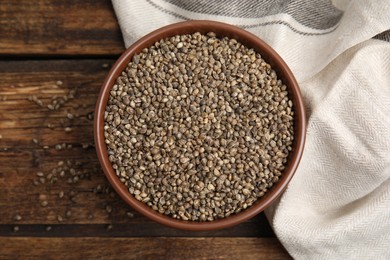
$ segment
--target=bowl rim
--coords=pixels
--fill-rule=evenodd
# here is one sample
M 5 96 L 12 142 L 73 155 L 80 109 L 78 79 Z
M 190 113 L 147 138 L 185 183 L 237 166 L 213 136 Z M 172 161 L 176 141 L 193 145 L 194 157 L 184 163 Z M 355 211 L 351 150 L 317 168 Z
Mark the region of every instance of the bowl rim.
M 251 218 L 260 213 L 276 200 L 284 191 L 295 172 L 301 159 L 305 143 L 306 127 L 306 120 L 304 102 L 297 82 L 290 69 L 277 52 L 262 40 L 253 34 L 238 27 L 228 24 L 219 22 L 204 20 L 192 20 L 173 24 L 165 26 L 150 33 L 141 38 L 128 48 L 119 58 L 112 67 L 107 76 L 100 90 L 95 109 L 94 126 L 94 137 L 97 155 L 102 168 L 108 180 L 120 197 L 135 210 L 145 216 L 161 224 L 171 227 L 185 230 L 198 231 L 214 230 L 233 226 Z M 104 138 L 104 114 L 110 91 L 117 78 L 124 70 L 134 54 L 139 53 L 143 48 L 151 46 L 155 42 L 164 38 L 180 34 L 188 34 L 198 32 L 205 33 L 211 31 L 215 32 L 219 36 L 226 36 L 237 39 L 241 43 L 258 51 L 278 74 L 282 73 L 283 80 L 292 98 L 294 105 L 294 145 L 293 149 L 290 153 L 289 161 L 279 181 L 250 207 L 236 214 L 233 214 L 225 218 L 212 221 L 201 222 L 178 220 L 166 215 L 160 213 L 154 210 L 146 204 L 135 199 L 128 189 L 120 180 L 115 173 L 108 158 L 108 154 Z

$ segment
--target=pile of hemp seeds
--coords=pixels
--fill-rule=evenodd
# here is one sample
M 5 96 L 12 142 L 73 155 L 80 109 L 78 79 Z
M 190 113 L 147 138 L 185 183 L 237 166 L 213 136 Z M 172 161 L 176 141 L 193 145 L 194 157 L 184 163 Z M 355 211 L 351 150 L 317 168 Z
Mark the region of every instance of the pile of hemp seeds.
M 264 195 L 280 178 L 291 150 L 294 136 L 293 119 L 294 115 L 292 102 L 289 98 L 287 88 L 267 62 L 263 60 L 260 54 L 233 39 L 216 37 L 215 33 L 210 32 L 205 35 L 198 33 L 176 36 L 163 39 L 134 56 L 111 90 L 104 116 L 105 123 L 104 134 L 110 160 L 118 178 L 127 186 L 129 191 L 136 199 L 145 203 L 156 211 L 177 219 L 195 221 L 210 221 L 227 217 L 251 206 L 256 200 Z

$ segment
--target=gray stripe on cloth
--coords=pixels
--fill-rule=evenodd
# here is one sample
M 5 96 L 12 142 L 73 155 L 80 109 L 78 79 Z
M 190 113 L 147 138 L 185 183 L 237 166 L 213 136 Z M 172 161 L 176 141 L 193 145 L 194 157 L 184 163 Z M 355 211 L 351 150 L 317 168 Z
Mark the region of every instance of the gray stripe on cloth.
M 377 39 L 385 41 L 390 42 L 390 30 L 386 30 L 388 31 L 385 31 L 373 37 L 375 39 Z
M 214 15 L 218 15 L 230 17 L 251 18 L 258 18 L 276 14 L 285 13 L 291 15 L 295 20 L 304 25 L 314 29 L 327 29 L 336 25 L 340 20 L 343 14 L 343 12 L 332 5 L 331 1 L 327 0 L 250 0 L 191 0 L 162 0 L 164 1 L 177 6 L 188 11 L 199 13 Z
M 301 31 L 297 29 L 287 22 L 280 20 L 277 20 L 273 21 L 255 24 L 243 25 L 234 25 L 245 29 L 249 29 L 264 26 L 279 24 L 280 25 L 284 25 L 291 29 L 294 32 L 298 34 L 308 36 L 323 35 L 328 34 L 334 31 L 338 28 L 338 24 L 337 23 L 335 27 L 328 31 L 316 33 L 306 32 Z M 149 4 L 165 14 L 171 15 L 177 18 L 184 20 L 193 20 L 193 19 L 174 12 L 163 7 L 157 4 L 151 0 L 146 0 Z

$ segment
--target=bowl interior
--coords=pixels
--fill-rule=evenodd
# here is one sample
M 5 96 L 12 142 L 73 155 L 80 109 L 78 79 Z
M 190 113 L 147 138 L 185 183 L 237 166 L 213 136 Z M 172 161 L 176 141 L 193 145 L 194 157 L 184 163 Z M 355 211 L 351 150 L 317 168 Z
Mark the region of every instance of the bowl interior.
M 254 216 L 262 211 L 272 203 L 284 190 L 295 172 L 300 160 L 303 150 L 305 138 L 305 127 L 306 123 L 304 106 L 299 87 L 292 73 L 288 67 L 278 54 L 267 44 L 252 34 L 237 27 L 222 23 L 210 21 L 189 21 L 170 25 L 157 30 L 145 36 L 128 48 L 125 52 L 116 62 L 109 73 L 101 89 L 96 105 L 94 131 L 96 148 L 99 160 L 106 175 L 111 184 L 120 196 L 124 200 L 136 210 L 147 217 L 165 225 L 177 228 L 189 230 L 209 230 L 229 227 L 244 221 Z M 237 214 L 231 215 L 226 218 L 217 220 L 210 222 L 196 222 L 177 220 L 173 218 L 159 213 L 150 207 L 134 198 L 130 193 L 127 188 L 119 179 L 116 175 L 109 160 L 106 145 L 104 141 L 104 113 L 109 96 L 109 93 L 117 78 L 125 69 L 134 55 L 158 41 L 164 38 L 182 34 L 191 34 L 197 32 L 204 34 L 211 31 L 216 33 L 217 37 L 226 37 L 233 38 L 250 48 L 260 53 L 266 62 L 270 64 L 280 78 L 288 88 L 289 96 L 293 103 L 294 113 L 294 134 L 293 149 L 290 153 L 286 167 L 279 181 L 250 207 Z

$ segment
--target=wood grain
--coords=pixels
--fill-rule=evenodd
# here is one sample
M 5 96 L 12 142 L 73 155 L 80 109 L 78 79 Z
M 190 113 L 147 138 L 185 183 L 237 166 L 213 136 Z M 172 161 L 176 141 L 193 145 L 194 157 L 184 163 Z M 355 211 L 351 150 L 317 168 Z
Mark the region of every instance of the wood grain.
M 0 55 L 7 56 L 16 56 L 37 55 L 41 56 L 78 55 L 120 55 L 124 50 L 124 46 L 120 30 L 113 11 L 110 0 L 87 0 L 83 1 L 73 0 L 42 0 L 38 1 L 22 0 L 18 1 L 12 0 L 2 0 L 0 3 L 0 33 L 1 37 L 0 46 Z
M 100 168 L 93 144 L 93 123 L 91 119 L 99 89 L 108 71 L 113 60 L 42 60 L 40 61 L 16 61 L 0 62 L 0 112 L 0 156 L 0 235 L 24 235 L 45 236 L 45 225 L 57 225 L 50 234 L 69 236 L 77 236 L 77 233 L 98 236 L 111 222 L 115 228 L 110 232 L 103 232 L 102 236 L 143 236 L 190 236 L 275 236 L 262 214 L 236 227 L 216 232 L 195 233 L 173 230 L 152 222 L 136 213 L 119 198 L 111 188 Z M 51 184 L 46 177 L 59 167 L 57 163 L 70 161 L 76 172 L 84 175 L 84 179 L 80 179 L 75 183 L 67 183 L 72 176 L 68 171 L 62 178 L 57 171 L 58 181 Z M 46 105 L 51 103 L 54 96 L 60 97 L 77 88 L 77 95 L 58 110 L 53 111 L 29 101 L 27 97 L 36 96 Z M 42 172 L 45 177 L 45 184 L 39 182 L 38 172 Z M 19 225 L 20 231 L 14 234 L 12 230 L 12 225 Z M 54 147 L 65 144 L 67 148 L 58 150 Z M 64 127 L 71 127 L 72 131 L 68 133 L 64 131 Z M 47 201 L 48 205 L 44 207 L 40 206 L 43 201 Z M 23 218 L 18 221 L 14 220 L 17 214 Z M 68 113 L 74 115 L 73 119 L 66 118 Z M 64 198 L 59 197 L 60 190 L 64 192 Z M 66 211 L 71 211 L 71 217 L 66 217 Z M 47 124 L 52 124 L 54 128 L 48 128 Z M 111 212 L 107 212 L 107 207 L 112 208 Z M 55 83 L 61 80 L 62 86 Z M 37 140 L 39 144 L 33 143 L 33 139 Z M 64 224 L 73 226 L 63 228 Z M 88 224 L 85 228 L 80 224 Z M 133 218 L 127 215 L 134 214 Z
M 28 238 L 24 237 L 22 238 L 0 238 L 1 247 L 0 254 L 1 259 L 83 259 L 292 259 L 278 243 L 276 239 L 270 238 Z
M 100 168 L 93 144 L 93 112 L 100 86 L 114 61 L 125 49 L 120 31 L 110 0 L 46 0 L 30 1 L 1 0 L 0 8 L 0 172 L 0 259 L 123 259 L 264 259 L 291 259 L 276 238 L 264 215 L 260 214 L 249 221 L 228 229 L 208 232 L 189 232 L 164 227 L 137 214 L 119 198 L 111 188 Z M 75 90 L 75 97 L 68 101 L 58 110 L 49 110 L 48 105 Z M 75 171 L 67 170 L 61 178 L 58 164 L 68 165 Z M 31 100 L 35 96 L 45 106 L 39 106 Z M 58 180 L 50 184 L 52 176 L 57 176 Z M 65 127 L 70 127 L 72 131 L 64 132 Z M 80 178 L 74 182 L 74 174 Z M 36 176 L 41 171 L 44 177 Z M 47 206 L 40 205 L 47 200 Z M 65 195 L 60 198 L 61 190 Z M 71 215 L 65 216 L 69 210 Z

